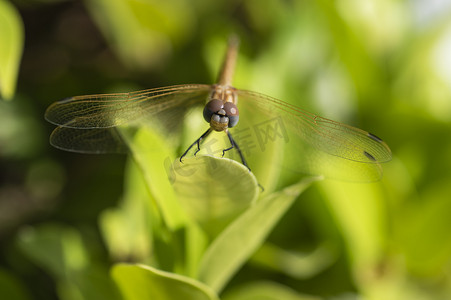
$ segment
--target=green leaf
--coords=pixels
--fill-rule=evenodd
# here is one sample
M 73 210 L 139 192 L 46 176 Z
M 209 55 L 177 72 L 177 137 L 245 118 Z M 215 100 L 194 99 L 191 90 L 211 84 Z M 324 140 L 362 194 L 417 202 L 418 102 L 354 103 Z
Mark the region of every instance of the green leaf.
M 184 274 L 195 274 L 199 258 L 205 249 L 206 239 L 205 234 L 190 218 L 183 209 L 179 199 L 168 177 L 173 176 L 171 166 L 172 157 L 176 156 L 171 150 L 172 146 L 155 131 L 144 127 L 135 132 L 129 128 L 121 128 L 121 133 L 131 149 L 134 160 L 139 171 L 128 172 L 126 184 L 127 192 L 121 212 L 117 211 L 107 213 L 104 226 L 111 245 L 118 251 L 139 254 L 135 247 L 139 245 L 151 250 L 155 264 L 158 268 Z M 122 227 L 117 231 L 124 235 L 136 235 L 136 229 L 131 224 L 139 225 L 142 233 L 140 238 L 128 237 L 128 241 L 133 241 L 132 245 L 123 245 L 123 240 L 116 239 L 117 233 L 113 227 Z M 147 237 L 142 234 L 147 230 L 142 222 L 148 222 L 152 230 L 153 240 L 150 242 L 150 232 Z M 138 181 L 144 181 L 147 194 L 151 197 L 146 199 L 143 188 L 137 185 Z M 141 220 L 141 226 L 132 214 L 143 214 L 140 218 L 145 218 L 149 221 Z M 145 253 L 141 251 L 137 258 L 143 258 Z M 151 199 L 147 204 L 142 202 Z M 140 261 L 149 261 L 140 259 Z
M 260 200 L 252 207 L 245 212 L 226 228 L 222 234 L 214 241 L 207 250 L 200 264 L 198 279 L 212 287 L 215 291 L 219 292 L 237 270 L 262 244 L 267 236 L 280 219 L 293 203 L 298 196 L 313 182 L 319 179 L 312 177 L 308 177 L 296 184 L 286 188 L 279 192 L 273 193 Z
M 120 292 L 114 282 L 109 275 L 106 267 L 97 265 L 90 265 L 88 268 L 80 272 L 71 273 L 69 278 L 66 280 L 57 281 L 57 291 L 60 300 L 95 300 L 99 299 L 122 300 Z
M 119 287 L 125 300 L 144 300 L 148 299 L 169 300 L 177 299 L 190 300 L 212 300 L 220 300 L 209 287 L 193 279 L 179 275 L 158 270 L 149 266 L 137 265 L 117 264 L 112 269 L 112 276 Z
M 366 46 L 363 39 L 360 39 L 356 32 L 356 28 L 352 28 L 341 15 L 337 5 L 329 1 L 321 0 L 316 2 L 320 10 L 326 17 L 327 25 L 331 28 L 330 32 L 333 39 L 333 45 L 340 56 L 341 61 L 345 64 L 347 70 L 354 84 L 357 95 L 364 99 L 367 94 L 369 99 L 376 95 L 380 96 L 382 90 L 379 85 L 379 80 L 381 72 L 381 68 L 376 62 Z
M 123 199 L 118 208 L 113 208 L 103 211 L 100 217 L 99 221 L 102 233 L 112 257 L 118 261 L 129 259 L 136 261 L 143 261 L 148 258 L 151 252 L 152 242 L 152 224 L 162 220 L 158 220 L 158 214 L 154 212 L 155 208 L 151 205 L 149 193 L 144 182 L 143 175 L 133 160 L 129 157 L 126 167 Z
M 19 70 L 20 60 L 22 53 L 24 39 L 23 26 L 20 16 L 14 7 L 7 1 L 0 1 L 0 80 L 0 96 L 5 99 L 8 100 L 14 96 L 18 71 Z
M 24 284 L 17 278 L 5 270 L 0 268 L 0 299 L 28 300 L 32 299 Z
M 379 263 L 380 259 L 384 253 L 387 241 L 387 216 L 385 212 L 383 187 L 381 183 L 375 183 L 367 184 L 333 181 L 322 181 L 318 186 L 325 195 L 326 199 L 342 233 L 349 250 L 350 261 L 354 269 L 358 273 L 372 265 Z
M 57 224 L 46 224 L 35 228 L 30 227 L 21 231 L 18 238 L 18 244 L 21 250 L 33 261 L 51 274 L 56 278 L 65 278 L 69 272 L 84 269 L 88 264 L 88 257 L 79 232 L 72 228 Z
M 119 295 L 105 268 L 90 261 L 80 233 L 74 229 L 70 227 L 58 224 L 46 224 L 35 228 L 27 228 L 20 233 L 18 240 L 19 247 L 26 256 L 36 264 L 48 272 L 55 280 L 59 298 L 64 300 L 81 299 L 98 299 L 102 298 L 114 300 L 119 299 Z
M 131 128 L 121 128 L 120 132 L 130 148 L 134 159 L 142 173 L 148 190 L 158 209 L 166 226 L 172 230 L 182 227 L 187 221 L 187 217 L 180 204 L 173 188 L 167 176 L 161 176 L 168 173 L 166 165 L 170 165 L 172 160 L 175 156 L 170 145 L 158 134 L 150 128 L 143 127 L 136 131 Z
M 311 252 L 304 254 L 292 251 L 288 251 L 278 247 L 275 245 L 266 243 L 251 257 L 251 262 L 258 264 L 259 267 L 263 267 L 283 273 L 297 279 L 303 279 L 310 278 L 325 270 L 327 268 L 337 260 L 337 251 L 332 246 L 325 244 L 319 246 Z
M 144 1 L 122 0 L 115 1 L 103 0 L 94 0 L 85 2 L 90 13 L 104 35 L 121 59 L 124 64 L 132 68 L 143 69 L 157 66 L 168 57 L 174 44 L 182 42 L 191 34 L 195 20 L 193 13 L 193 5 L 185 0 L 153 1 Z
M 403 205 L 403 211 L 398 216 L 394 223 L 396 225 L 394 235 L 398 243 L 398 247 L 403 250 L 404 257 L 403 258 L 408 269 L 418 276 L 441 276 L 444 266 L 448 264 L 451 258 L 451 242 L 449 230 L 451 226 L 451 219 L 448 214 L 451 210 L 451 202 L 449 196 L 451 194 L 450 177 L 448 177 L 433 183 L 423 192 L 421 201 L 412 201 Z M 418 242 L 420 237 L 421 243 Z
M 242 164 L 230 159 L 210 156 L 199 155 L 195 157 L 184 158 L 183 163 L 177 160 L 173 163 L 171 171 L 171 180 L 178 197 L 185 209 L 192 218 L 202 225 L 205 230 L 210 233 L 217 232 L 233 219 L 255 202 L 259 194 L 257 181 L 254 175 Z
M 186 256 L 185 275 L 194 278 L 197 273 L 199 261 L 200 261 L 207 247 L 209 241 L 207 236 L 203 230 L 195 223 L 189 223 L 186 229 L 186 244 Z
M 226 300 L 319 300 L 322 298 L 313 296 L 299 294 L 294 290 L 286 286 L 281 285 L 274 282 L 256 282 L 241 286 L 235 289 L 231 292 L 226 295 L 223 299 Z

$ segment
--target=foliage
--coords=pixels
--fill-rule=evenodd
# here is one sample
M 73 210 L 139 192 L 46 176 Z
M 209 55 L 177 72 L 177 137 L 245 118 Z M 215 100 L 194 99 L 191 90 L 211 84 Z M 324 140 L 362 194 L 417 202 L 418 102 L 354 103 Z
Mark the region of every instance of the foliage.
M 450 5 L 435 6 L 419 1 L 325 1 L 193 1 L 181 0 L 159 1 L 38 1 L 0 1 L 0 93 L 5 100 L 0 102 L 0 298 L 9 299 L 313 299 L 446 299 L 451 292 L 450 269 L 451 254 L 450 221 L 451 140 L 449 134 L 451 117 Z M 131 149 L 130 157 L 67 154 L 47 147 L 45 137 L 53 128 L 42 120 L 45 108 L 55 100 L 74 95 L 133 90 L 177 84 L 214 82 L 229 34 L 233 32 L 242 38 L 234 86 L 270 95 L 323 116 L 372 131 L 384 139 L 394 152 L 394 160 L 384 166 L 384 179 L 374 183 L 333 181 L 284 173 L 284 166 L 294 158 L 302 160 L 302 153 L 281 152 L 281 145 L 275 145 L 262 156 L 249 157 L 252 174 L 232 157 L 220 158 L 200 152 L 197 158 L 187 156 L 182 165 L 176 159 L 206 127 L 200 117 L 186 120 L 181 137 L 174 141 L 150 129 L 121 128 L 121 134 Z M 21 18 L 25 29 L 25 45 L 15 94 L 16 78 L 23 43 Z
M 8 100 L 13 97 L 15 91 L 16 81 L 20 59 L 22 53 L 23 39 L 23 30 L 21 21 L 15 8 L 8 2 L 4 1 L 0 1 L 0 42 L 2 46 L 0 49 L 0 97 Z

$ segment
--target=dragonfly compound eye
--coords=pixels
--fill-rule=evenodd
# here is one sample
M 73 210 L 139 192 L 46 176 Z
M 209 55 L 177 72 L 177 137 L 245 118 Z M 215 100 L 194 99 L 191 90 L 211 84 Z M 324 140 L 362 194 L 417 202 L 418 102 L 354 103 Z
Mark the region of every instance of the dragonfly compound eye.
M 222 109 L 224 105 L 223 101 L 216 99 L 212 99 L 214 100 L 210 100 L 205 106 L 203 112 L 203 116 L 205 120 L 205 121 L 209 123 L 213 115 L 217 113 L 218 111 Z
M 234 103 L 230 102 L 226 102 L 223 109 L 224 109 L 229 119 L 229 122 L 228 127 L 233 127 L 238 123 L 239 119 L 239 113 L 238 109 Z

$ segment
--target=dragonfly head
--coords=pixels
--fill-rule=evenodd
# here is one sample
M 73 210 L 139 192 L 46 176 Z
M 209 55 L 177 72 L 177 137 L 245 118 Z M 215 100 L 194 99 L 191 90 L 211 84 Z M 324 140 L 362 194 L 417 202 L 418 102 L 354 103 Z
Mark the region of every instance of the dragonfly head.
M 238 109 L 234 103 L 230 102 L 224 102 L 220 100 L 216 99 L 212 99 L 205 105 L 203 113 L 204 118 L 210 125 L 215 131 L 223 131 L 227 129 L 235 126 L 238 122 L 239 118 L 239 114 Z

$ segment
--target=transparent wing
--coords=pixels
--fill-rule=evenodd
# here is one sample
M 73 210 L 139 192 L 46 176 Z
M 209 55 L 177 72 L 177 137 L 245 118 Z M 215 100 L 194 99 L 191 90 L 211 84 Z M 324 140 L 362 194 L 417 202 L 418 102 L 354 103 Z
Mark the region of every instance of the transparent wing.
M 128 148 L 121 135 L 115 127 L 109 128 L 80 129 L 58 126 L 52 133 L 50 137 L 50 144 L 56 148 L 67 151 L 82 153 L 98 154 L 109 153 L 128 153 Z
M 81 96 L 72 97 L 53 103 L 47 110 L 45 114 L 45 119 L 56 125 L 72 128 L 105 128 L 151 120 L 154 115 L 179 107 L 187 107 L 204 102 L 212 86 L 206 85 L 180 85 L 146 90 L 127 93 L 105 94 Z
M 386 143 L 376 136 L 366 131 L 312 114 L 295 106 L 265 95 L 250 91 L 238 90 L 239 99 L 243 100 L 239 105 L 244 105 L 250 102 L 262 112 L 272 117 L 277 116 L 282 117 L 283 123 L 300 138 L 304 140 L 316 148 L 332 155 L 359 162 L 369 163 L 384 162 L 391 160 L 391 152 Z
M 48 121 L 59 126 L 53 132 L 50 138 L 50 143 L 57 148 L 69 151 L 84 153 L 119 153 L 128 151 L 119 133 L 115 127 L 123 125 L 139 125 L 148 124 L 162 130 L 165 133 L 172 133 L 182 123 L 184 115 L 192 106 L 204 104 L 211 89 L 210 85 L 180 85 L 128 93 L 104 94 L 71 97 L 54 103 L 47 109 L 45 117 Z
M 287 155 L 285 165 L 304 173 L 323 175 L 327 177 L 355 181 L 369 181 L 378 180 L 382 174 L 382 167 L 378 164 L 391 160 L 391 152 L 386 143 L 376 136 L 363 130 L 318 116 L 303 110 L 295 106 L 265 95 L 251 91 L 237 90 L 240 114 L 243 109 L 247 114 L 259 116 L 246 126 L 252 126 L 248 133 L 256 135 L 255 143 L 261 151 L 267 148 L 269 141 L 277 139 L 287 144 L 291 154 Z

